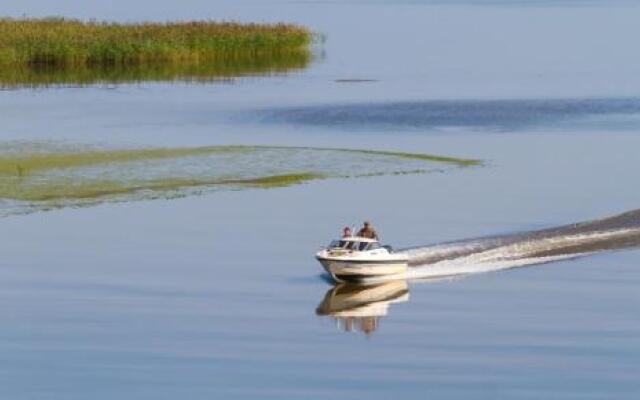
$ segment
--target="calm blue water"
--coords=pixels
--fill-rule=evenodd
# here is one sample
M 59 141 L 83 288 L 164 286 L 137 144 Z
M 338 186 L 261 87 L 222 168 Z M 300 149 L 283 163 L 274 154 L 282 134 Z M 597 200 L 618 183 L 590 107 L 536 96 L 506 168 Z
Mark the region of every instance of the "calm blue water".
M 549 1 L 419 1 L 289 2 L 265 1 L 106 2 L 97 4 L 7 0 L 0 4 L 1 15 L 63 15 L 121 20 L 203 18 L 299 22 L 327 35 L 325 44 L 316 46 L 317 60 L 308 70 L 287 76 L 240 79 L 228 84 L 190 85 L 175 83 L 0 91 L 0 141 L 20 140 L 119 145 L 279 144 L 402 150 L 484 159 L 486 167 L 444 173 L 316 182 L 284 189 L 226 192 L 174 200 L 125 203 L 0 219 L 0 399 L 34 399 L 381 398 L 637 399 L 640 394 L 639 250 L 632 249 L 542 265 L 432 282 L 409 282 L 406 289 L 351 290 L 333 299 L 360 303 L 350 314 L 315 315 L 331 287 L 322 277 L 312 254 L 343 226 L 372 218 L 386 242 L 403 247 L 556 226 L 638 209 L 640 202 L 637 180 L 640 119 L 640 58 L 634 49 L 640 11 L 634 2 Z

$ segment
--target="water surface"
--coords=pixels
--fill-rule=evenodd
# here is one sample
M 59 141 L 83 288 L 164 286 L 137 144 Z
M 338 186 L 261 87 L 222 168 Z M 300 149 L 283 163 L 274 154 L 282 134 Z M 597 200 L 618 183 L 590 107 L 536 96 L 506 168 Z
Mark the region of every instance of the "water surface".
M 486 237 L 501 237 L 598 219 L 638 209 L 640 193 L 637 187 L 639 60 L 634 48 L 640 10 L 631 2 L 578 1 L 340 2 L 187 1 L 180 4 L 114 1 L 109 3 L 6 1 L 0 7 L 4 15 L 65 15 L 119 20 L 208 18 L 296 22 L 326 34 L 320 57 L 305 70 L 274 76 L 236 78 L 223 84 L 145 83 L 75 88 L 23 89 L 0 92 L 1 141 L 50 142 L 57 146 L 175 147 L 229 145 L 313 146 L 440 154 L 486 161 L 485 167 L 442 173 L 336 179 L 271 190 L 223 191 L 173 200 L 111 203 L 0 219 L 0 311 L 4 320 L 0 336 L 0 396 L 25 399 L 321 398 L 508 398 L 531 399 L 636 398 L 640 395 L 639 250 L 625 247 L 544 264 L 443 280 L 398 282 L 394 287 L 331 289 L 311 255 L 336 234 L 341 227 L 372 219 L 385 241 L 397 247 L 412 247 Z M 338 300 L 358 304 L 349 316 L 321 306 L 333 293 Z M 521 245 L 537 244 L 526 234 Z M 346 83 L 335 80 L 371 80 Z

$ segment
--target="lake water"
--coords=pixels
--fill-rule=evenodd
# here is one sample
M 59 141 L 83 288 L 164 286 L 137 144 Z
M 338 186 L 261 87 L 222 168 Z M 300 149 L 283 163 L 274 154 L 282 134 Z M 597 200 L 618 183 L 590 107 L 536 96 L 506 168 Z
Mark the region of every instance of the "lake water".
M 342 398 L 400 398 L 637 399 L 640 395 L 640 250 L 636 249 L 637 212 L 623 222 L 597 224 L 588 234 L 632 229 L 612 242 L 588 243 L 591 247 L 548 244 L 535 256 L 569 255 L 543 264 L 520 262 L 513 253 L 499 253 L 495 269 L 466 258 L 464 272 L 484 272 L 439 280 L 418 279 L 359 287 L 331 285 L 312 255 L 344 227 L 371 218 L 386 241 L 401 248 L 527 232 L 611 216 L 640 208 L 637 180 L 640 143 L 640 57 L 634 49 L 640 8 L 627 1 L 219 1 L 189 0 L 178 3 L 112 1 L 88 5 L 78 0 L 55 4 L 40 0 L 8 0 L 0 4 L 0 15 L 59 15 L 128 21 L 201 18 L 298 22 L 327 36 L 314 50 L 316 59 L 307 69 L 288 74 L 197 85 L 176 82 L 7 90 L 0 92 L 0 141 L 85 145 L 131 146 L 288 145 L 407 151 L 485 160 L 484 166 L 433 173 L 316 181 L 286 188 L 222 191 L 177 199 L 113 203 L 0 218 L 0 357 L 0 397 L 9 399 Z M 561 239 L 586 232 L 568 230 L 550 238 Z M 524 233 L 525 246 L 540 237 Z

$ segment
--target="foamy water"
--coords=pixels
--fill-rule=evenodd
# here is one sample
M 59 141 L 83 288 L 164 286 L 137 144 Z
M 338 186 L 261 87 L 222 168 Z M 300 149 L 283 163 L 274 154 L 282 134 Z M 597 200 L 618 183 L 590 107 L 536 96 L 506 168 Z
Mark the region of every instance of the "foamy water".
M 384 278 L 385 279 L 411 279 L 432 278 L 494 271 L 564 260 L 598 253 L 640 246 L 640 210 L 634 210 L 623 214 L 598 220 L 562 226 L 548 229 L 495 236 L 403 249 L 398 251 L 409 255 L 409 268 L 407 273 Z

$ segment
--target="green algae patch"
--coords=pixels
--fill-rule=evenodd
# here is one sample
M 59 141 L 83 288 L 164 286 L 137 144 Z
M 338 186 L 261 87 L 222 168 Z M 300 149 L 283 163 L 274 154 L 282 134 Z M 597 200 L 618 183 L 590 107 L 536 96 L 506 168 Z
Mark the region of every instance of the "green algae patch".
M 292 174 L 269 176 L 259 178 L 243 180 L 239 180 L 234 183 L 245 186 L 264 188 L 272 188 L 285 187 L 299 184 L 314 180 L 325 179 L 328 177 L 320 174 L 306 173 L 300 173 L 298 174 Z
M 454 164 L 461 166 L 479 166 L 483 164 L 482 160 L 460 158 L 418 153 L 391 151 L 372 150 L 354 149 L 341 149 L 329 148 L 307 147 L 305 148 L 309 149 L 331 151 L 339 151 L 349 153 L 369 154 L 375 156 L 387 156 L 410 159 L 428 161 L 443 163 Z
M 292 186 L 323 179 L 376 177 L 424 173 L 480 165 L 481 161 L 426 154 L 339 148 L 271 146 L 212 146 L 185 148 L 159 148 L 111 149 L 37 143 L 5 143 L 0 151 L 0 216 L 63 207 L 83 206 L 108 202 L 180 197 L 223 190 L 270 189 Z
M 359 152 L 369 153 L 379 155 L 386 155 L 395 157 L 411 159 L 453 164 L 461 166 L 478 166 L 483 164 L 481 160 L 450 157 L 441 156 L 426 154 L 411 153 L 403 152 L 381 151 L 355 150 Z
M 304 150 L 314 152 L 339 152 L 363 155 L 369 155 L 373 157 L 388 156 L 392 158 L 401 158 L 451 164 L 462 166 L 476 166 L 481 165 L 483 161 L 477 160 L 449 157 L 426 154 L 388 151 L 311 147 L 253 146 L 206 146 L 208 147 L 185 148 L 164 148 L 121 150 L 99 150 L 44 152 L 31 152 L 26 148 L 22 154 L 0 155 L 0 175 L 12 175 L 20 177 L 35 173 L 49 170 L 84 167 L 105 164 L 112 164 L 180 158 L 190 156 L 255 152 L 270 150 Z
M 186 148 L 166 148 L 123 150 L 87 150 L 83 151 L 31 152 L 27 149 L 21 154 L 0 155 L 0 175 L 12 175 L 23 176 L 41 171 L 58 169 L 84 167 L 93 165 L 123 163 L 130 162 L 168 159 L 222 152 L 228 153 L 246 151 L 251 151 L 252 147 L 244 146 L 218 146 L 214 147 Z
M 143 182 L 130 182 L 126 184 L 113 181 L 99 181 L 76 184 L 72 182 L 61 182 L 56 185 L 47 186 L 37 185 L 30 186 L 24 185 L 13 185 L 4 189 L 3 196 L 8 199 L 32 202 L 45 202 L 74 199 L 79 200 L 93 200 L 105 197 L 147 192 L 166 193 L 174 192 L 170 197 L 176 197 L 179 190 L 197 187 L 216 186 L 222 186 L 242 188 L 262 188 L 266 189 L 291 186 L 327 177 L 318 174 L 301 173 L 295 174 L 279 175 L 245 179 L 204 180 L 192 179 L 168 179 Z
M 311 59 L 310 47 L 314 36 L 306 27 L 286 23 L 268 24 L 203 21 L 155 23 L 118 23 L 56 18 L 1 18 L 0 23 L 0 84 L 6 87 L 66 84 L 89 84 L 103 82 L 126 82 L 150 80 L 190 80 L 203 81 L 247 75 L 277 73 L 305 67 Z

